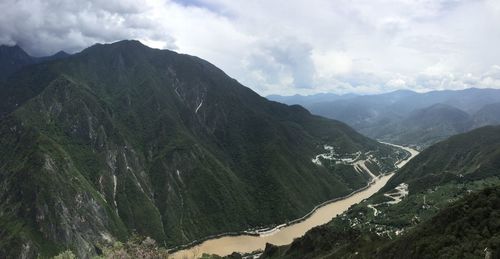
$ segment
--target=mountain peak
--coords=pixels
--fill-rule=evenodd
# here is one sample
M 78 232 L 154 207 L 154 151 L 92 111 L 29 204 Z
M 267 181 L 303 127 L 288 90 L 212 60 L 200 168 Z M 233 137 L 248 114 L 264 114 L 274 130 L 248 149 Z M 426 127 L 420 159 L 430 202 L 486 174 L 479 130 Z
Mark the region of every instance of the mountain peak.
M 122 41 L 118 41 L 111 43 L 98 43 L 91 46 L 83 50 L 82 52 L 84 52 L 88 50 L 96 49 L 100 49 L 104 48 L 109 49 L 109 48 L 114 49 L 136 49 L 140 48 L 147 49 L 151 49 L 151 48 L 141 43 L 140 41 L 136 40 L 120 40 Z
M 17 45 L 8 45 L 2 44 L 4 45 L 0 45 L 0 50 L 22 50 L 21 46 L 20 48 L 19 45 L 15 44 Z
M 4 45 L 0 45 L 0 79 L 6 78 L 13 73 L 19 69 L 27 65 L 31 64 L 35 62 L 33 57 L 26 53 L 21 47 L 17 45 L 12 46 Z
M 133 39 L 131 40 L 122 40 L 115 42 L 107 44 L 103 44 L 106 45 L 124 47 L 133 47 L 150 48 L 138 40 Z
M 70 55 L 70 54 L 64 51 L 60 51 L 56 53 L 52 56 L 66 56 Z
M 149 47 L 143 44 L 137 40 L 121 40 L 113 43 L 95 44 L 81 51 L 78 55 L 86 55 L 95 56 L 101 58 L 110 59 L 121 62 L 124 60 L 128 60 L 136 64 L 140 63 L 149 57 L 151 52 L 158 50 Z
M 30 56 L 18 45 L 8 46 L 10 45 L 0 45 L 0 57 L 2 57 L 2 58 L 6 55 L 12 56 L 15 55 L 19 56 L 20 55 L 28 57 Z

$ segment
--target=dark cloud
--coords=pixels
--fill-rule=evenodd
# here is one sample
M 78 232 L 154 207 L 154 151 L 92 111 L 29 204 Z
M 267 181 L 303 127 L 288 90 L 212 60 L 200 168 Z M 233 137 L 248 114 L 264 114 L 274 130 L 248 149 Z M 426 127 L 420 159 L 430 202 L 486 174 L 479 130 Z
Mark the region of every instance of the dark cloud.
M 38 1 L 34 0 L 4 0 L 0 5 L 0 9 L 5 11 L 0 18 L 0 44 L 16 44 L 20 45 L 33 55 L 46 55 L 62 50 L 73 52 L 98 42 L 108 42 L 132 38 L 144 38 L 159 39 L 173 46 L 174 40 L 168 35 L 152 29 L 155 24 L 141 14 L 147 9 L 140 1 L 100 0 L 83 1 L 55 0 Z

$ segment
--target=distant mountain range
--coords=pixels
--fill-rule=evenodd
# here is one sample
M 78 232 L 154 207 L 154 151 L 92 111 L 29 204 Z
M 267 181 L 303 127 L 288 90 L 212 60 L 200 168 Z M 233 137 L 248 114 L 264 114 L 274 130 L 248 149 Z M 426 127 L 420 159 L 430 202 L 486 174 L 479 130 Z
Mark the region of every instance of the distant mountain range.
M 461 135 L 457 135 L 429 147 L 418 155 L 406 165 L 375 195 L 350 209 L 329 223 L 311 230 L 303 237 L 296 239 L 291 245 L 280 247 L 269 245 L 266 249 L 263 258 L 485 258 L 487 252 L 493 258 L 499 258 L 500 251 L 500 126 L 486 126 Z M 391 197 L 399 197 L 399 201 Z
M 51 256 L 69 248 L 83 259 L 97 253 L 103 245 L 126 239 L 135 233 L 153 238 L 161 245 L 169 247 L 190 242 L 211 235 L 279 224 L 305 215 L 316 205 L 327 200 L 345 195 L 366 185 L 372 179 L 368 173 L 357 170 L 345 160 L 366 159 L 369 167 L 376 174 L 393 170 L 395 162 L 406 153 L 364 137 L 342 122 L 313 115 L 298 105 L 290 106 L 267 100 L 239 83 L 211 64 L 199 58 L 166 50 L 151 49 L 136 41 L 123 41 L 111 44 L 97 44 L 73 55 L 59 54 L 51 58 L 33 59 L 18 47 L 2 48 L 2 80 L 0 84 L 0 220 L 0 258 L 31 258 Z
M 399 144 L 425 147 L 458 133 L 462 133 L 481 126 L 499 124 L 500 118 L 500 90 L 494 89 L 482 89 L 473 88 L 465 90 L 449 91 L 434 91 L 426 93 L 418 93 L 406 90 L 401 90 L 385 94 L 356 96 L 345 96 L 341 98 L 335 95 L 324 94 L 325 98 L 319 99 L 315 96 L 268 96 L 269 99 L 289 104 L 300 104 L 315 114 L 343 121 L 360 132 L 370 137 Z M 326 100 L 328 96 L 332 96 L 332 100 Z

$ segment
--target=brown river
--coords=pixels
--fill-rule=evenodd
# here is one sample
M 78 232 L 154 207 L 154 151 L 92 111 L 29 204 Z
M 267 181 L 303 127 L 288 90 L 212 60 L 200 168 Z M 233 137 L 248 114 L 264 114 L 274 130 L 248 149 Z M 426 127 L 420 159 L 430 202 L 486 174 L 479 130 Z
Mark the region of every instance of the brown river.
M 182 259 L 200 258 L 203 253 L 225 256 L 233 252 L 246 253 L 264 249 L 266 243 L 271 243 L 275 245 L 283 245 L 290 244 L 294 239 L 302 236 L 309 230 L 314 227 L 328 223 L 334 217 L 344 212 L 351 206 L 360 202 L 374 194 L 384 186 L 394 173 L 391 173 L 374 179 L 371 185 L 367 188 L 343 199 L 329 203 L 319 208 L 315 211 L 305 220 L 295 224 L 290 225 L 256 236 L 247 235 L 227 236 L 206 240 L 200 244 L 187 249 L 178 251 L 172 254 L 169 258 Z M 411 153 L 410 157 L 396 164 L 397 167 L 400 168 L 419 153 L 411 148 L 384 143 L 402 148 Z

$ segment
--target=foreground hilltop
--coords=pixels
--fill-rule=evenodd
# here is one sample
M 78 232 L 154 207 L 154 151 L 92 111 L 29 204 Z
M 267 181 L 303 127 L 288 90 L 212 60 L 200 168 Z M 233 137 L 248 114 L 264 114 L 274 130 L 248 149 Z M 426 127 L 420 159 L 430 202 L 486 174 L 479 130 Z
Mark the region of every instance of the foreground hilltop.
M 291 106 L 269 101 L 243 86 L 216 67 L 199 58 L 166 50 L 151 49 L 136 41 L 123 41 L 111 44 L 99 44 L 62 59 L 55 59 L 24 67 L 10 75 L 0 86 L 0 208 L 0 257 L 15 257 L 20 254 L 29 258 L 54 254 L 69 248 L 83 258 L 96 253 L 101 245 L 128 238 L 133 233 L 153 238 L 161 245 L 169 247 L 185 243 L 214 234 L 282 223 L 306 214 L 318 203 L 347 194 L 366 185 L 372 176 L 344 161 L 363 158 L 373 173 L 377 174 L 393 170 L 394 162 L 404 154 L 361 135 L 343 123 L 312 115 L 300 106 Z M 325 151 L 329 156 L 318 158 Z

